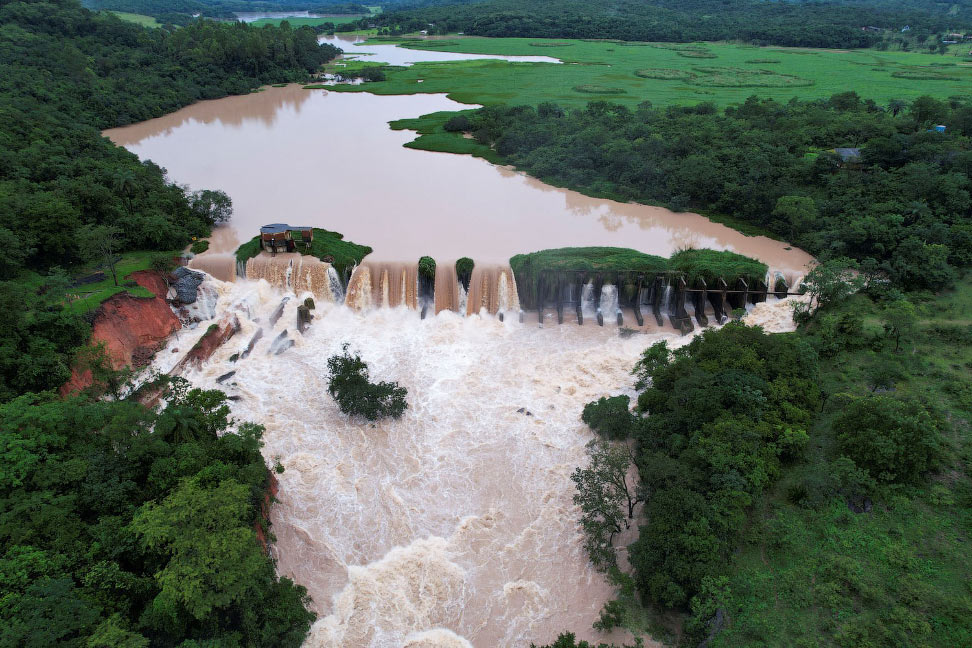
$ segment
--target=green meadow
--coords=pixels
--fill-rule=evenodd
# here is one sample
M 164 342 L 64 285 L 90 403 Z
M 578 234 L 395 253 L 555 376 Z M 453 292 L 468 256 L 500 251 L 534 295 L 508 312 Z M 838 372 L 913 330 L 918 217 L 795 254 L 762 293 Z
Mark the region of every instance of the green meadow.
M 793 97 L 814 98 L 852 90 L 879 103 L 894 99 L 908 100 L 926 94 L 941 97 L 972 94 L 972 60 L 959 56 L 861 50 L 841 51 L 752 46 L 724 43 L 685 44 L 503 38 L 457 37 L 439 40 L 373 38 L 369 43 L 396 43 L 407 48 L 482 54 L 550 56 L 565 63 L 513 63 L 487 60 L 417 64 L 408 68 L 389 68 L 386 82 L 332 88 L 339 92 L 365 91 L 380 94 L 447 93 L 453 100 L 474 104 L 535 104 L 549 100 L 564 105 L 582 105 L 600 99 L 632 105 L 648 100 L 655 104 L 691 104 L 709 100 L 721 106 L 741 102 L 753 94 L 785 101 Z
M 109 11 L 124 21 L 135 23 L 147 27 L 158 27 L 162 25 L 154 17 L 146 15 L 131 13 L 116 11 Z
M 256 27 L 261 27 L 267 25 L 279 26 L 280 23 L 286 21 L 293 27 L 310 26 L 315 26 L 330 22 L 335 25 L 340 25 L 356 21 L 362 18 L 364 15 L 337 15 L 335 16 L 308 17 L 270 18 L 263 18 L 255 21 L 250 24 Z

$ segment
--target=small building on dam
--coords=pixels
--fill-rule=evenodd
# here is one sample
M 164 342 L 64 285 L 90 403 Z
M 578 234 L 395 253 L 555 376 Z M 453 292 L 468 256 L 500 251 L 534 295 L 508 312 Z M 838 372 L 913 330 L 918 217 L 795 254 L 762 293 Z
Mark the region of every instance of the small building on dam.
M 313 242 L 313 227 L 293 226 L 286 224 L 278 223 L 266 225 L 260 228 L 261 249 L 271 253 L 284 252 L 306 251 L 310 249 Z

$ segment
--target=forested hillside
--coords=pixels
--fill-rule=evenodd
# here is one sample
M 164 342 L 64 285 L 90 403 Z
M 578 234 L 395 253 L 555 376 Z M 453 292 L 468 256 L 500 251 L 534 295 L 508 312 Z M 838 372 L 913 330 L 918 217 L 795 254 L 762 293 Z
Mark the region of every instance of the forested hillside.
M 179 14 L 186 16 L 197 14 L 207 17 L 235 20 L 236 13 L 251 12 L 307 11 L 311 13 L 328 14 L 368 14 L 370 9 L 358 3 L 323 0 L 85 0 L 84 5 L 92 9 L 105 9 L 129 12 L 154 16 L 167 17 Z M 396 4 L 392 2 L 383 5 Z
M 575 0 L 486 0 L 482 2 L 446 3 L 404 11 L 387 11 L 376 19 L 380 25 L 405 31 L 432 30 L 437 33 L 461 32 L 484 36 L 617 39 L 636 41 L 695 41 L 740 40 L 751 43 L 806 47 L 855 48 L 873 46 L 889 36 L 883 30 L 898 34 L 907 26 L 909 39 L 920 40 L 947 29 L 959 30 L 972 26 L 972 6 L 967 2 L 946 5 L 918 2 L 772 2 L 760 0 L 687 0 L 683 2 L 671 0 L 598 0 L 594 2 Z
M 45 273 L 51 268 L 69 269 L 91 258 L 90 241 L 110 235 L 116 251 L 181 248 L 194 236 L 203 236 L 220 216 L 211 202 L 167 181 L 163 170 L 114 145 L 100 135 L 102 129 L 155 117 L 198 100 L 248 92 L 261 84 L 304 79 L 322 63 L 336 56 L 337 48 L 318 45 L 312 29 L 260 28 L 203 21 L 175 30 L 145 29 L 105 14 L 92 13 L 71 0 L 56 2 L 3 2 L 0 8 L 0 237 L 5 253 L 0 268 L 0 296 L 16 313 L 51 308 L 49 318 L 73 320 L 77 317 L 58 314 L 57 298 L 27 299 L 19 281 L 27 271 Z M 85 328 L 81 322 L 39 328 L 32 323 L 40 316 L 26 314 L 0 336 L 0 395 L 56 387 L 67 379 L 68 353 L 84 339 L 72 331 Z
M 0 241 L 4 247 L 0 271 L 0 304 L 5 314 L 0 336 L 0 643 L 2 648 L 300 645 L 312 621 L 303 589 L 277 575 L 257 537 L 267 535 L 270 476 L 260 452 L 260 427 L 229 420 L 223 393 L 191 390 L 181 381 L 164 386 L 167 405 L 158 413 L 120 395 L 121 379 L 93 358 L 99 380 L 92 392 L 63 401 L 53 392 L 68 379 L 76 350 L 88 341 L 88 323 L 69 304 L 70 273 L 95 258 L 112 263 L 127 250 L 176 250 L 226 217 L 230 203 L 220 192 L 194 192 L 168 182 L 164 171 L 102 138 L 101 129 L 161 115 L 197 100 L 247 92 L 264 83 L 304 79 L 338 51 L 318 44 L 313 31 L 198 22 L 178 30 L 146 29 L 68 2 L 0 2 Z M 94 400 L 104 390 L 110 398 Z

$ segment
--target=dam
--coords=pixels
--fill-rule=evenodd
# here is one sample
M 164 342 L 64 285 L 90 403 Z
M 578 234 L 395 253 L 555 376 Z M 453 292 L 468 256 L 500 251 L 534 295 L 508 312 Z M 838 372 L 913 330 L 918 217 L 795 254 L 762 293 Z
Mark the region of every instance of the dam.
M 563 630 L 575 631 L 579 639 L 622 643 L 631 637 L 592 630 L 603 604 L 613 596 L 613 586 L 589 564 L 578 523 L 569 474 L 586 460 L 584 446 L 594 436 L 579 417 L 585 403 L 618 392 L 634 395 L 630 370 L 648 344 L 665 339 L 673 349 L 693 339 L 670 326 L 655 328 L 651 317 L 639 335 L 621 335 L 613 325 L 556 325 L 552 308 L 544 312 L 549 325 L 538 329 L 532 312 L 522 324 L 517 316 L 523 297 L 508 266 L 480 264 L 461 282 L 452 263 L 437 262 L 432 303 L 444 308 L 422 318 L 417 264 L 362 263 L 353 272 L 344 302 L 339 298 L 340 276 L 333 267 L 282 254 L 248 261 L 247 276 L 228 283 L 208 276 L 203 285 L 217 296 L 213 321 L 238 320 L 238 332 L 201 364 L 187 366 L 183 374 L 195 386 L 226 391 L 234 420 L 258 422 L 265 427 L 263 452 L 269 466 L 280 465 L 278 501 L 270 511 L 278 572 L 306 587 L 318 617 L 305 644 L 308 648 L 358 647 L 413 648 L 527 647 L 532 642 L 550 642 Z M 402 418 L 370 423 L 345 416 L 327 393 L 327 359 L 346 343 L 366 361 L 374 378 L 395 381 L 408 389 L 408 408 Z M 751 307 L 745 320 L 773 330 L 790 330 L 789 301 L 772 297 Z M 164 372 L 204 334 L 204 325 L 177 333 L 157 355 L 153 369 Z M 308 296 L 316 301 L 312 323 L 300 334 L 295 327 Z M 602 310 L 617 302 L 612 284 L 604 282 L 599 297 Z M 594 313 L 593 279 L 582 288 L 584 313 Z

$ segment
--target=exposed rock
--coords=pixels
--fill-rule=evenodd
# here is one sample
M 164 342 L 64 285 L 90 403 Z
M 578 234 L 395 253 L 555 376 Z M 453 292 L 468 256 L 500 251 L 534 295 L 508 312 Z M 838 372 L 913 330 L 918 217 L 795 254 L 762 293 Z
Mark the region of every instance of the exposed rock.
M 288 331 L 284 329 L 274 340 L 267 354 L 279 355 L 296 344 L 293 340 L 288 337 Z
M 302 334 L 309 328 L 313 315 L 310 313 L 310 309 L 305 305 L 300 305 L 297 310 L 297 323 L 298 331 Z
M 203 283 L 204 274 L 190 270 L 186 267 L 180 266 L 173 271 L 172 276 L 176 278 L 171 285 L 178 301 L 184 304 L 194 304 L 197 298 L 197 290 L 199 285 Z
M 263 330 L 261 326 L 253 336 L 249 342 L 244 350 L 239 354 L 239 359 L 244 359 L 249 356 L 253 349 L 256 343 L 261 339 L 263 335 Z
M 194 301 L 191 303 L 186 303 L 179 307 L 178 314 L 184 325 L 187 326 L 193 322 L 198 322 L 210 320 L 214 318 L 216 313 L 216 308 L 219 296 L 217 289 L 213 286 L 211 282 L 204 281 L 195 288 Z
M 270 508 L 279 491 L 279 486 L 275 475 L 269 468 L 267 471 L 268 476 L 266 493 L 260 510 L 258 519 L 254 521 L 253 527 L 256 533 L 257 539 L 266 554 L 270 551 L 266 535 L 264 531 L 264 527 L 269 528 L 270 522 Z
M 219 376 L 216 380 L 217 383 L 222 383 L 235 375 L 236 371 L 233 370 Z
M 169 373 L 174 376 L 180 375 L 190 367 L 200 367 L 202 363 L 209 359 L 215 351 L 233 336 L 240 328 L 239 321 L 235 314 L 226 313 L 217 323 L 212 324 L 197 342 L 176 365 Z
M 94 313 L 92 320 L 92 331 L 89 342 L 93 346 L 103 342 L 113 368 L 120 369 L 126 366 L 143 366 L 149 363 L 154 352 L 163 344 L 166 338 L 182 326 L 165 299 L 167 288 L 164 278 L 154 271 L 140 271 L 130 274 L 131 279 L 157 296 L 148 298 L 136 297 L 126 293 L 117 294 L 104 301 Z M 91 371 L 74 368 L 71 379 L 59 390 L 64 395 L 83 389 L 91 385 L 93 381 Z
M 275 325 L 282 315 L 286 303 L 291 298 L 288 296 L 283 298 L 281 302 L 275 310 L 271 313 L 270 318 L 269 317 L 271 326 Z

